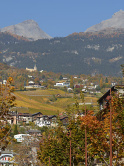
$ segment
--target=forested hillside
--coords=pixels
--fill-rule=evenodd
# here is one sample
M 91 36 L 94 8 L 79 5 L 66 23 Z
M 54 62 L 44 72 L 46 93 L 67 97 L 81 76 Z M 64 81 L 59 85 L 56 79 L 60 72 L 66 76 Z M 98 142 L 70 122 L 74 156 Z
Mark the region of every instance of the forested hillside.
M 34 41 L 32 42 L 21 40 L 16 39 L 11 36 L 11 40 L 10 41 L 6 35 L 4 42 L 0 36 L 0 42 L 1 54 L 0 58 L 1 62 L 4 62 L 12 66 L 23 68 L 30 67 L 28 68 L 33 68 L 36 63 L 39 72 L 41 70 L 65 73 L 74 74 L 100 74 L 117 76 L 121 76 L 121 69 L 120 65 L 124 63 L 124 33 L 114 33 L 110 35 L 102 33 L 95 34 L 86 32 L 88 33 L 76 33 L 71 35 L 67 37 L 61 38 L 46 39 Z

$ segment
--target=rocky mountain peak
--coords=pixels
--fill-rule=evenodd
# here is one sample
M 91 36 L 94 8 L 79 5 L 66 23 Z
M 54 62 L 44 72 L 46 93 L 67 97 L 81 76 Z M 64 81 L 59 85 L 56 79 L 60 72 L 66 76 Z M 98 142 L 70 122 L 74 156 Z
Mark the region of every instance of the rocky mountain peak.
M 109 29 L 112 28 L 119 30 L 117 29 L 123 29 L 124 27 L 124 11 L 122 10 L 119 11 L 113 14 L 115 15 L 111 16 L 113 17 L 107 20 L 105 20 L 98 24 L 92 26 L 85 31 L 86 32 L 92 32 L 99 31 L 109 28 Z
M 112 17 L 113 18 L 120 17 L 124 17 L 124 11 L 122 10 L 119 11 L 115 13 L 114 14 Z
M 53 38 L 47 34 L 41 29 L 40 28 L 38 24 L 33 20 L 27 20 L 23 22 L 18 24 L 5 27 L 0 30 L 2 32 L 10 32 L 10 33 L 25 37 L 29 39 L 30 40 L 35 40 L 48 38 L 47 39 Z

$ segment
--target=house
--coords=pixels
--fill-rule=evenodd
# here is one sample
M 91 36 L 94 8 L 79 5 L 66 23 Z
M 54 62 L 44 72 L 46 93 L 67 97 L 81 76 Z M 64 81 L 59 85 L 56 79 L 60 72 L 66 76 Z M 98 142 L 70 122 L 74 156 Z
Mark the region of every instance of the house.
M 63 126 L 64 126 L 68 125 L 69 121 L 68 123 L 68 117 L 66 116 L 62 117 L 60 119 L 61 123 L 62 121 Z
M 123 98 L 124 96 L 124 85 L 115 85 L 116 90 L 117 89 L 119 96 L 119 97 Z
M 48 116 L 46 115 L 41 116 L 43 117 L 37 117 L 36 121 L 35 122 L 36 125 L 40 127 L 46 126 L 50 126 L 50 121 Z
M 74 88 L 83 88 L 83 85 L 81 84 L 78 84 L 74 85 Z
M 14 120 L 14 118 L 10 116 L 7 118 L 7 122 L 10 124 L 13 124 Z
M 67 88 L 68 93 L 69 92 L 73 92 L 73 89 L 71 88 Z
M 11 118 L 11 122 L 10 119 L 9 120 L 10 122 L 8 123 L 13 124 L 17 124 L 18 122 L 18 112 L 16 111 L 10 111 L 10 117 L 9 118 Z
M 7 80 L 3 80 L 3 81 L 4 86 L 7 82 Z
M 114 86 L 118 83 L 115 82 L 112 82 L 111 85 Z
M 57 125 L 57 119 L 56 115 L 46 116 L 48 115 L 43 115 L 39 117 L 38 116 L 35 122 L 35 124 L 39 126 L 40 127 L 46 126 L 49 127 L 49 126 L 54 127 Z
M 14 139 L 16 139 L 18 143 L 19 142 L 23 142 L 25 139 L 26 138 L 28 137 L 29 139 L 30 135 L 28 134 L 16 134 L 18 135 L 14 135 Z
M 28 124 L 30 122 L 32 122 L 32 114 L 26 113 L 18 113 L 17 117 L 18 115 L 18 122 L 24 122 Z
M 35 85 L 34 81 L 30 81 L 29 80 L 28 85 L 31 86 Z
M 66 82 L 62 82 L 60 83 L 55 83 L 57 84 L 53 86 L 57 87 L 69 87 L 70 85 L 71 84 Z
M 106 109 L 109 105 L 110 97 L 110 88 L 98 101 L 100 108 L 100 110 Z M 111 92 L 117 92 L 117 90 L 114 85 L 112 88 L 111 86 Z
M 10 166 L 14 166 L 15 162 L 14 160 L 14 156 L 13 152 L 8 151 L 10 150 L 4 150 L 6 151 L 2 151 L 0 155 L 0 166 L 4 166 L 9 165 Z
M 29 79 L 30 78 L 34 77 L 32 75 L 28 75 Z
M 53 127 L 57 126 L 57 119 L 56 115 L 51 115 L 53 116 L 49 116 L 50 126 L 54 126 Z
M 3 119 L 0 120 L 0 122 L 2 122 L 3 124 L 10 123 L 8 124 L 13 124 L 14 118 L 10 115 L 12 114 L 6 114 L 8 115 L 3 115 Z
M 110 96 L 110 88 L 98 101 L 98 102 L 100 106 L 100 110 L 107 108 L 108 104 L 109 106 Z M 124 85 L 117 85 L 112 87 L 111 88 L 111 93 L 114 92 L 115 94 L 115 92 L 119 94 L 119 97 L 123 97 L 124 95 Z
M 18 124 L 20 122 L 24 122 L 28 124 L 30 122 L 35 122 L 37 118 L 38 117 L 42 117 L 43 114 L 41 112 L 33 113 L 35 114 L 23 113 L 19 113 L 16 111 L 11 111 L 10 114 L 11 115 L 8 120 L 9 123 L 12 124 Z
M 67 77 L 63 77 L 63 80 L 68 80 L 68 78 Z
M 32 121 L 35 122 L 38 117 L 42 117 L 43 114 L 41 112 L 37 112 L 37 113 L 32 114 Z
M 120 98 L 121 96 L 121 99 L 124 95 L 124 85 L 117 85 L 112 87 L 110 87 L 112 88 L 108 90 L 98 101 L 100 108 L 100 110 L 97 114 L 98 119 L 101 119 L 102 118 L 104 114 L 106 114 L 107 109 L 109 109 L 111 98 L 110 91 L 111 89 L 111 93 L 115 93 L 119 95 Z
M 87 89 L 82 88 L 84 89 L 80 90 L 85 93 L 87 92 Z

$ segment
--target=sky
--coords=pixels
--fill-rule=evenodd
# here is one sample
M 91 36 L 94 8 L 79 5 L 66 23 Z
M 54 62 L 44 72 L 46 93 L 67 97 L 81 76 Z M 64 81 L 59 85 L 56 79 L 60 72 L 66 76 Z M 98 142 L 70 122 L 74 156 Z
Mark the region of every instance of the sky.
M 94 25 L 99 23 L 104 20 L 106 20 L 112 17 L 112 15 L 120 10 L 124 10 L 124 0 L 10 0 L 0 0 L 0 28 L 20 23 L 26 20 L 32 19 L 37 22 L 40 28 L 45 32 L 52 37 L 64 37 L 69 35 L 75 32 L 83 32 L 88 28 Z

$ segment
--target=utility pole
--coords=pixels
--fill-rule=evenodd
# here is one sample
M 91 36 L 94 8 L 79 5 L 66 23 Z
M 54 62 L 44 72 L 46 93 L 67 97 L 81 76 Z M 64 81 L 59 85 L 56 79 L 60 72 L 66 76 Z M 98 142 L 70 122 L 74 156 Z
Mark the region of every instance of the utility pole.
M 50 155 L 49 157 L 49 166 L 50 166 Z
M 85 127 L 85 166 L 87 166 L 87 137 L 86 124 Z M 85 117 L 86 115 L 86 105 L 85 107 Z
M 110 90 L 110 166 L 112 166 L 112 104 L 111 103 L 112 99 L 111 92 L 111 88 Z
M 71 129 L 70 131 L 70 166 L 71 166 Z

